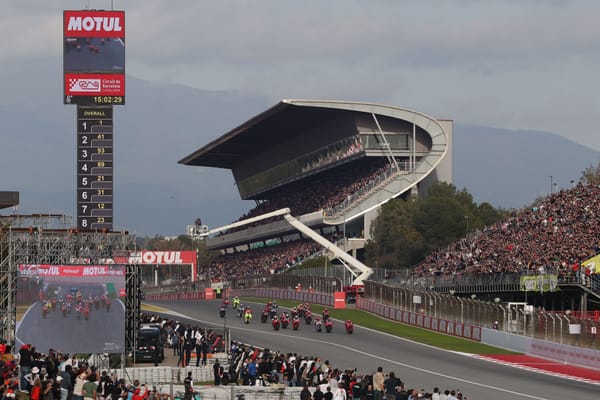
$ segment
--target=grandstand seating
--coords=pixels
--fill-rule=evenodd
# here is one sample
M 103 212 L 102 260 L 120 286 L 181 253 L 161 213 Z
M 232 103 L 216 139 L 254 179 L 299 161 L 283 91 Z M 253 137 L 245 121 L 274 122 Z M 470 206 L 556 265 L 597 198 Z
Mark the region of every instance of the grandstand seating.
M 324 209 L 332 208 L 343 202 L 352 195 L 366 186 L 376 177 L 392 166 L 386 158 L 374 157 L 359 160 L 336 169 L 291 183 L 268 194 L 268 198 L 240 218 L 239 221 L 267 213 L 282 208 L 289 207 L 293 216 L 297 216 Z M 275 219 L 268 219 L 256 223 L 251 226 L 272 222 Z M 228 233 L 248 228 L 245 226 L 226 232 Z
M 309 239 L 299 239 L 282 243 L 277 245 L 267 246 L 245 251 L 238 251 L 231 253 L 225 253 L 210 262 L 208 270 L 201 272 L 199 279 L 210 279 L 217 282 L 232 279 L 230 278 L 241 277 L 252 275 L 261 275 L 277 273 L 282 271 L 321 250 L 321 246 Z M 329 238 L 334 238 L 335 235 L 329 235 Z
M 582 271 L 580 267 L 581 262 L 598 253 L 600 242 L 600 187 L 580 184 L 573 188 L 554 193 L 539 204 L 520 211 L 514 211 L 507 220 L 494 224 L 447 247 L 431 254 L 420 264 L 413 269 L 414 276 L 454 276 L 472 274 L 489 274 L 503 272 L 534 273 L 547 272 L 559 272 L 559 279 L 566 279 L 569 275 L 585 273 L 594 275 L 595 271 Z

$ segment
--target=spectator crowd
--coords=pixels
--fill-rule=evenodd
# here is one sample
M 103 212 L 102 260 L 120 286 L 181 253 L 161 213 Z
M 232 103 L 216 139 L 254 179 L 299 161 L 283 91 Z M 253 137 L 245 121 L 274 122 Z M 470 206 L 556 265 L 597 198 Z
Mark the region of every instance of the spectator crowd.
M 467 399 L 459 389 L 440 389 L 436 386 L 429 391 L 422 388 L 416 388 L 404 383 L 393 371 L 386 371 L 381 367 L 369 372 L 360 372 L 355 368 L 340 368 L 317 356 L 305 356 L 294 353 L 284 353 L 233 343 L 231 361 L 227 370 L 222 370 L 215 378 L 219 383 L 232 382 L 245 386 L 275 384 L 303 387 L 300 396 L 300 400 L 344 400 L 348 399 L 359 400 L 385 399 L 390 400 L 415 400 L 419 399 L 448 400 Z
M 600 249 L 600 186 L 579 184 L 571 189 L 554 193 L 537 205 L 518 212 L 513 211 L 508 219 L 487 227 L 445 248 L 432 253 L 420 264 L 413 269 L 414 275 L 418 277 L 435 275 L 448 276 L 512 272 L 524 274 L 535 274 L 549 272 L 559 273 L 559 279 L 596 274 L 595 270 L 582 268 L 581 262 L 597 254 Z
M 382 367 L 370 372 L 360 372 L 355 368 L 338 368 L 329 361 L 317 356 L 305 356 L 294 353 L 283 353 L 232 342 L 229 365 L 222 366 L 217 360 L 212 366 L 215 385 L 235 384 L 244 386 L 263 385 L 279 385 L 303 387 L 299 397 L 303 400 L 344 400 L 348 399 L 363 400 L 385 399 L 390 400 L 411 400 L 422 399 L 443 400 L 468 399 L 457 389 L 440 390 L 436 387 L 429 391 L 407 385 L 391 371 L 384 371 Z M 171 397 L 137 380 L 128 385 L 123 378 L 119 378 L 116 374 L 103 371 L 75 357 L 49 349 L 47 354 L 38 353 L 34 346 L 26 344 L 20 348 L 13 361 L 2 361 L 0 370 L 3 380 L 0 390 L 1 399 L 11 400 L 17 397 L 17 393 L 26 393 L 31 400 L 155 400 Z M 184 382 L 186 389 L 193 386 L 190 372 Z M 168 320 L 159 319 L 159 324 L 166 325 Z M 0 347 L 0 350 L 10 351 L 10 347 Z M 190 332 L 199 328 L 186 327 Z
M 298 216 L 317 211 L 335 207 L 366 186 L 392 166 L 387 159 L 380 157 L 367 157 L 331 170 L 291 183 L 265 194 L 267 198 L 237 220 L 241 221 L 283 208 L 290 208 L 292 215 Z M 274 221 L 270 219 L 258 222 L 251 226 Z M 246 226 L 228 232 L 246 229 Z
M 275 245 L 244 251 L 237 251 L 230 253 L 225 253 L 216 258 L 209 263 L 209 268 L 202 271 L 199 275 L 199 279 L 208 279 L 209 277 L 214 281 L 225 281 L 233 278 L 254 275 L 263 275 L 274 274 L 282 271 L 316 253 L 322 249 L 320 245 L 310 239 L 299 239 L 291 241 L 285 242 Z M 337 234 L 325 235 L 329 240 L 336 240 Z

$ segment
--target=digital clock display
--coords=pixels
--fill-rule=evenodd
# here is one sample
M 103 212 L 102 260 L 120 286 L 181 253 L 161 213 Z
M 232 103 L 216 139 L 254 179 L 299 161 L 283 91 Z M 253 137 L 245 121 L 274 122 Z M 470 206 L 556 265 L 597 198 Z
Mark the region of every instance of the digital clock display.
M 125 100 L 124 96 L 80 96 L 67 95 L 65 98 L 65 104 L 72 104 L 92 106 L 97 105 L 125 105 Z
M 77 227 L 84 230 L 113 229 L 113 119 L 112 106 L 97 107 L 77 106 Z

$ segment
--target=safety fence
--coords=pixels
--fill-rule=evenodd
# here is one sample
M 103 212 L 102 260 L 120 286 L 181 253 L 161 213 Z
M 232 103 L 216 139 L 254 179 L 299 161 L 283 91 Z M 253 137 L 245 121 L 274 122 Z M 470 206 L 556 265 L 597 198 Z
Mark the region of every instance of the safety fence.
M 356 308 L 370 312 L 384 318 L 410 325 L 464 338 L 479 341 L 481 340 L 481 327 L 445 319 L 433 317 L 425 314 L 397 309 L 377 302 L 359 297 L 356 304 Z
M 434 330 L 458 336 L 479 340 L 480 332 L 474 332 L 472 327 L 484 327 L 552 342 L 585 348 L 600 349 L 600 342 L 598 335 L 600 320 L 593 318 L 577 318 L 589 316 L 571 312 L 559 313 L 550 312 L 522 303 L 509 303 L 482 301 L 476 298 L 440 293 L 429 290 L 419 290 L 391 286 L 378 282 L 366 281 L 363 300 L 369 303 L 357 303 L 357 308 L 372 307 L 366 310 L 403 323 L 424 324 Z M 332 287 L 336 287 L 331 280 L 321 284 L 328 289 L 324 292 L 307 290 L 304 284 L 308 282 L 317 283 L 317 280 L 302 280 L 303 290 L 294 290 L 292 284 L 294 280 L 284 279 L 264 280 L 260 279 L 256 282 L 244 281 L 243 285 L 231 285 L 236 289 L 229 289 L 226 295 L 233 295 L 287 300 L 333 306 Z M 148 296 L 148 299 L 161 300 L 203 299 L 204 293 L 192 293 L 164 294 L 157 296 Z M 265 287 L 256 287 L 260 280 Z M 382 306 L 386 314 L 378 313 Z M 415 317 L 404 317 L 404 312 Z M 271 283 L 277 286 L 266 287 Z M 293 277 L 299 279 L 306 277 Z
M 256 297 L 278 299 L 301 302 L 306 302 L 314 304 L 318 304 L 328 306 L 334 306 L 333 296 L 319 293 L 310 293 L 298 291 L 291 291 L 283 289 L 278 289 L 262 288 L 256 290 Z

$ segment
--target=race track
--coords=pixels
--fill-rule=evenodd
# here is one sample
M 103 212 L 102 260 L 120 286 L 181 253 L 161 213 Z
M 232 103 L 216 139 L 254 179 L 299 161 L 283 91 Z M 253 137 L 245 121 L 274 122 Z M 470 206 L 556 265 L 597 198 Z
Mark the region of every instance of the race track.
M 183 322 L 221 329 L 225 326 L 231 330 L 232 339 L 284 352 L 294 352 L 304 355 L 314 355 L 331 361 L 336 368 L 357 368 L 359 373 L 372 373 L 379 365 L 387 372 L 394 371 L 409 387 L 422 388 L 431 391 L 436 385 L 441 389 L 459 389 L 470 399 L 501 400 L 508 399 L 556 399 L 595 398 L 600 388 L 596 385 L 518 369 L 489 362 L 465 355 L 441 350 L 356 326 L 353 335 L 345 334 L 341 321 L 337 321 L 332 334 L 315 332 L 313 327 L 302 324 L 298 332 L 288 329 L 275 332 L 269 323 L 262 324 L 258 317 L 264 305 L 252 304 L 254 318 L 250 325 L 246 325 L 229 310 L 226 319 L 219 318 L 220 300 L 204 301 L 151 302 L 151 304 L 169 309 L 181 314 L 175 317 Z M 191 321 L 182 316 L 191 317 Z

